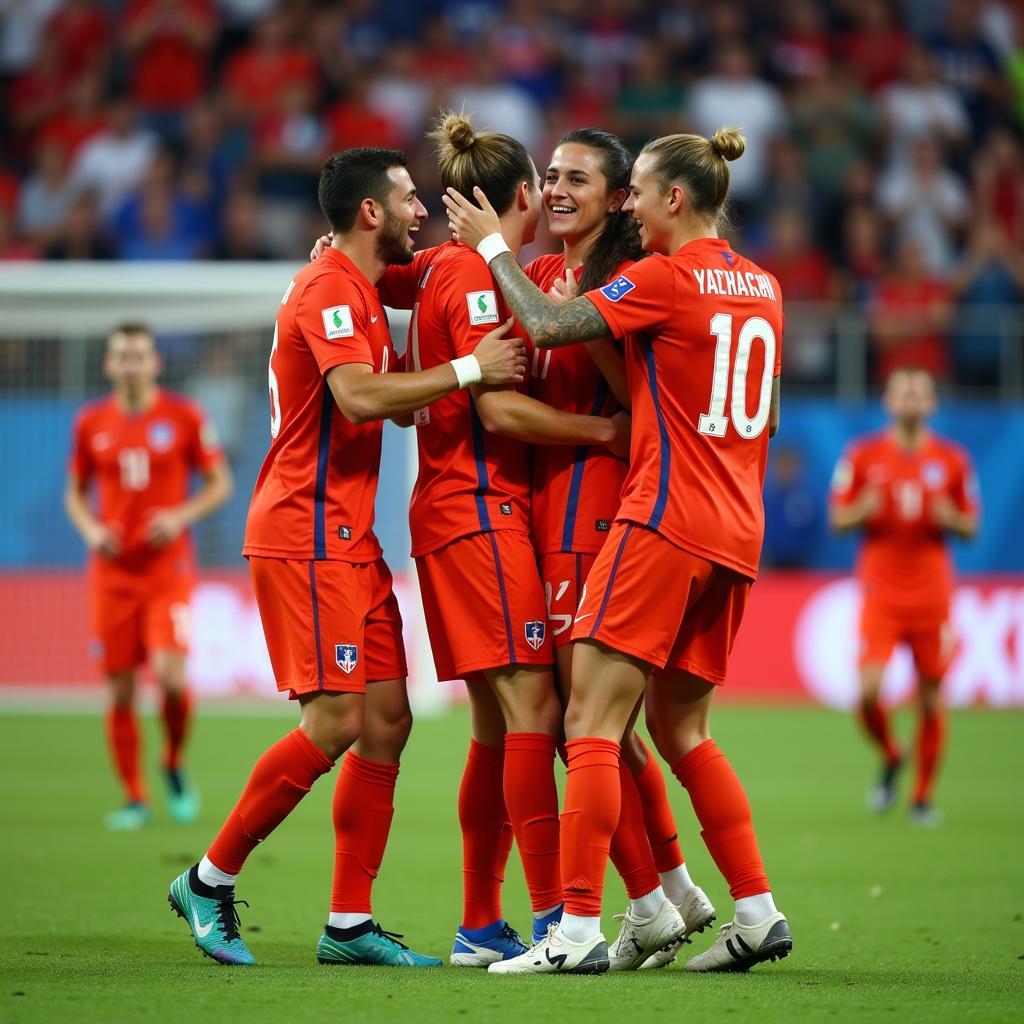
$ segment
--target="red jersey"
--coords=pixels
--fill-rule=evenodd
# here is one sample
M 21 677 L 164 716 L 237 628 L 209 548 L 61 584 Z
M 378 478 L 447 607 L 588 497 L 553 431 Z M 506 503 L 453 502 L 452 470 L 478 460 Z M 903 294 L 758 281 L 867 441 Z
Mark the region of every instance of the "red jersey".
M 755 579 L 764 529 L 762 491 L 767 455 L 772 379 L 780 373 L 783 320 L 780 288 L 772 276 L 732 250 L 725 239 L 701 238 L 688 243 L 672 256 L 654 255 L 638 263 L 604 287 L 587 293 L 617 338 L 627 337 L 626 348 L 632 403 L 632 436 L 630 465 L 617 518 L 653 528 L 679 547 Z
M 199 407 L 185 398 L 159 389 L 150 408 L 135 414 L 124 411 L 114 395 L 88 404 L 79 414 L 74 427 L 69 472 L 82 485 L 97 481 L 97 517 L 119 536 L 123 553 L 114 560 L 93 555 L 90 568 L 105 582 L 151 581 L 157 577 L 192 575 L 194 565 L 190 536 L 186 531 L 164 547 L 152 547 L 145 538 L 151 515 L 157 510 L 178 506 L 188 499 L 191 472 L 206 470 L 222 458 L 222 453 Z
M 533 448 L 531 528 L 537 554 L 560 552 L 595 553 L 601 549 L 617 512 L 628 464 L 612 455 L 602 446 L 591 445 L 567 446 L 538 445 Z M 557 409 L 576 414 L 610 416 L 621 409 L 602 374 L 583 346 L 573 345 L 555 349 L 534 350 L 530 389 L 531 396 Z M 564 254 L 540 256 L 525 269 L 528 276 L 546 294 L 556 279 L 564 278 L 566 268 Z M 633 264 L 625 263 L 619 269 L 619 274 Z M 577 269 L 577 280 L 583 270 Z
M 341 413 L 325 378 L 332 367 L 361 362 L 384 374 L 395 361 L 387 320 L 375 287 L 345 254 L 328 247 L 319 258 L 299 271 L 286 291 L 278 314 L 269 366 L 271 445 L 257 479 L 246 525 L 243 554 L 305 560 L 331 559 L 359 563 L 374 562 L 382 553 L 372 529 L 381 451 L 382 421 L 354 425 Z
M 525 443 L 485 431 L 469 389 L 460 389 L 416 412 L 414 418 L 418 441 L 419 471 L 409 507 L 413 557 L 430 553 L 463 536 L 503 529 L 529 531 L 529 449 Z M 412 308 L 406 363 L 409 370 L 427 369 L 471 353 L 483 337 L 510 316 L 484 260 L 465 245 L 450 242 L 418 253 L 410 266 L 389 268 L 381 280 L 383 301 L 400 308 Z
M 905 450 L 887 430 L 855 441 L 837 464 L 832 483 L 832 501 L 839 506 L 849 505 L 861 495 L 866 486 L 878 488 L 882 497 L 881 508 L 864 526 L 865 539 L 857 568 L 867 599 L 894 610 L 920 612 L 934 609 L 937 617 L 948 607 L 953 585 L 953 570 L 943 529 L 933 519 L 931 510 L 936 497 L 947 497 L 963 513 L 977 511 L 977 490 L 973 469 L 968 454 L 956 444 L 929 433 L 918 450 Z

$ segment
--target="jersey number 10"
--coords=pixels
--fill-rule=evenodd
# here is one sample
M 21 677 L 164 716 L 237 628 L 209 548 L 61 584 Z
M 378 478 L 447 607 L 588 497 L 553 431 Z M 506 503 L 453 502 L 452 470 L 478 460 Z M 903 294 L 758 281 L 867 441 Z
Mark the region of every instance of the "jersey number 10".
M 753 317 L 745 321 L 739 331 L 734 360 L 732 351 L 733 333 L 733 314 L 718 313 L 710 320 L 710 331 L 717 339 L 709 410 L 699 416 L 698 429 L 700 433 L 716 437 L 725 437 L 730 417 L 735 430 L 743 438 L 754 439 L 763 432 L 770 414 L 772 384 L 776 350 L 776 336 L 770 323 L 762 317 Z M 758 339 L 764 344 L 764 368 L 761 375 L 757 408 L 753 418 L 747 416 L 747 377 L 752 345 Z M 725 412 L 730 376 L 732 383 L 730 416 Z

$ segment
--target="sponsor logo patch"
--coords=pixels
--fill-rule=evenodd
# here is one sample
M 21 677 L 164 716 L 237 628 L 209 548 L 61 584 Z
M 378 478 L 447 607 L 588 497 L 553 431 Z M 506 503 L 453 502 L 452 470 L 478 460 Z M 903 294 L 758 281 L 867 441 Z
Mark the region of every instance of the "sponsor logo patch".
M 526 640 L 533 650 L 539 650 L 544 643 L 546 636 L 546 623 L 542 620 L 530 620 L 525 623 L 525 632 Z
M 165 452 L 171 449 L 174 443 L 175 433 L 173 424 L 166 421 L 156 421 L 149 425 L 148 434 L 148 443 L 155 452 Z
M 502 515 L 508 517 L 512 515 L 512 507 L 511 503 L 501 503 L 499 507 Z
M 335 339 L 354 336 L 354 328 L 350 305 L 341 305 L 323 309 L 321 312 L 324 324 L 325 334 L 328 339 Z
M 636 287 L 634 283 L 624 276 L 621 275 L 600 289 L 600 293 L 613 302 L 619 301 Z
M 358 646 L 353 644 L 335 644 L 335 657 L 337 665 L 347 674 L 351 674 L 358 664 Z
M 609 532 L 611 523 L 606 519 L 598 519 L 595 523 L 595 530 L 598 532 Z
M 495 324 L 499 323 L 499 316 L 495 292 L 492 290 L 469 292 L 466 297 L 471 325 Z
M 351 540 L 352 536 L 352 532 L 350 526 L 338 526 L 338 537 L 342 540 Z

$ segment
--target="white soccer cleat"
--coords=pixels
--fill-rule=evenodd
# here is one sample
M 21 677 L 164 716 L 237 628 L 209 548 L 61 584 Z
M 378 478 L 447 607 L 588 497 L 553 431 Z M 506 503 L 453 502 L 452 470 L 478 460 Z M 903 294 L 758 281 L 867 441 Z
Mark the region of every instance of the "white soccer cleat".
M 791 952 L 793 945 L 792 935 L 784 915 L 777 912 L 756 926 L 744 926 L 732 921 L 722 926 L 715 942 L 707 951 L 692 958 L 686 963 L 686 970 L 693 972 L 744 972 L 759 963 L 784 958 Z
M 648 958 L 668 945 L 682 941 L 686 931 L 685 923 L 675 905 L 666 898 L 655 915 L 648 919 L 637 917 L 630 910 L 614 918 L 623 922 L 620 932 L 608 953 L 610 971 L 626 971 L 638 969 Z
M 666 944 L 642 963 L 639 969 L 658 969 L 669 965 L 674 961 L 684 943 L 690 942 L 693 934 L 702 932 L 715 920 L 716 911 L 704 891 L 698 886 L 694 886 L 687 894 L 682 903 L 676 907 L 685 924 L 685 934 Z
M 521 955 L 512 959 L 493 963 L 487 969 L 489 974 L 601 974 L 609 970 L 609 956 L 607 943 L 603 935 L 599 934 L 582 942 L 575 942 L 560 932 L 558 925 L 552 922 L 545 937 Z

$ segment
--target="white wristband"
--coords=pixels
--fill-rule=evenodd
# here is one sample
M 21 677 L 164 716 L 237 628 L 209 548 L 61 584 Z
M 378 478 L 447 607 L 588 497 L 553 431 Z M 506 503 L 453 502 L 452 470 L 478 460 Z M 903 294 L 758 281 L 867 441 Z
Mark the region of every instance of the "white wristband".
M 501 233 L 495 232 L 483 238 L 477 247 L 477 252 L 484 258 L 488 265 L 498 256 L 505 252 L 511 252 L 510 248 L 505 241 Z
M 459 387 L 461 389 L 474 384 L 480 383 L 482 379 L 482 372 L 476 356 L 471 354 L 451 361 L 450 364 L 455 371 Z

